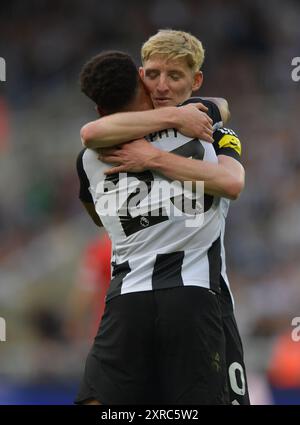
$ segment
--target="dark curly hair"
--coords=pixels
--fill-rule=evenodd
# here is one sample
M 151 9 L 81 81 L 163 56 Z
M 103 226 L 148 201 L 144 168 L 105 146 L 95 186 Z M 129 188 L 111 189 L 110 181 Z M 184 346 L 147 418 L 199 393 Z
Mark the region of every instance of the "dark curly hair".
M 133 99 L 136 94 L 138 87 L 139 75 L 137 67 L 133 60 L 128 54 L 118 51 L 107 51 L 97 55 L 90 60 L 84 65 L 80 74 L 80 79 L 81 91 L 96 103 L 100 110 L 108 114 L 120 111 L 128 105 Z

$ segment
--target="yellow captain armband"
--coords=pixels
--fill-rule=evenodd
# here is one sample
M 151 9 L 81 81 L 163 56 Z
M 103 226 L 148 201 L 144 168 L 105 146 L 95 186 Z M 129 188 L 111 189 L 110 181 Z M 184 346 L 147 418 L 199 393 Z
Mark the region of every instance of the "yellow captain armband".
M 241 154 L 241 143 L 239 139 L 235 136 L 230 135 L 226 135 L 222 137 L 218 143 L 220 148 L 231 148 L 235 150 L 240 156 Z
M 217 130 L 215 136 L 215 140 L 218 144 L 219 148 L 229 148 L 234 149 L 240 156 L 241 154 L 241 143 L 235 132 L 233 130 L 225 128 L 222 128 Z

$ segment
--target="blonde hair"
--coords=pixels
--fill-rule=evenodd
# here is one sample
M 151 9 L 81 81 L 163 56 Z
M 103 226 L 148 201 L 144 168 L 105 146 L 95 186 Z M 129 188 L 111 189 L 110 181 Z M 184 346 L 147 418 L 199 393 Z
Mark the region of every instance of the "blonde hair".
M 165 57 L 168 59 L 176 59 L 185 58 L 189 67 L 194 72 L 198 71 L 203 64 L 205 52 L 201 41 L 189 33 L 181 31 L 166 29 L 158 31 L 155 35 L 151 36 L 143 45 L 141 51 L 142 63 L 144 64 L 148 59 L 154 55 L 160 55 Z

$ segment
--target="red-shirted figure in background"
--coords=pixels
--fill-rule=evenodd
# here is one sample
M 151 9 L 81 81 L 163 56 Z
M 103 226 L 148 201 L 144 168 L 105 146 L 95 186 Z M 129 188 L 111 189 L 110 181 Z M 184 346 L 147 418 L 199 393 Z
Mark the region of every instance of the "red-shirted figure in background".
M 76 339 L 88 339 L 89 343 L 96 335 L 105 307 L 105 298 L 111 277 L 111 241 L 105 232 L 101 236 L 91 240 L 86 246 L 82 255 L 82 260 L 79 267 L 77 282 L 71 297 L 67 322 L 67 331 L 70 336 Z

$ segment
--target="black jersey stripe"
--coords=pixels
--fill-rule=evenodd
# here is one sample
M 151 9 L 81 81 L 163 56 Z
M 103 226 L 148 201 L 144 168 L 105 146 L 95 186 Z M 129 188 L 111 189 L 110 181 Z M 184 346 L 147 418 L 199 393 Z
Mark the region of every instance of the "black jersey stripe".
M 164 254 L 157 254 L 152 276 L 152 284 L 153 290 L 167 288 L 172 287 L 183 286 L 183 281 L 181 272 L 184 256 L 184 252 L 182 251 L 172 253 Z
M 131 271 L 131 269 L 128 261 L 125 262 L 117 265 L 114 263 L 112 263 L 113 270 L 112 273 L 112 277 L 108 291 L 106 298 L 106 301 L 108 301 L 112 298 L 116 296 L 121 295 L 121 290 L 124 277 Z
M 210 288 L 215 291 L 219 293 L 220 291 L 220 286 L 221 264 L 221 244 L 220 237 L 219 236 L 213 243 L 209 249 L 208 252 L 209 272 Z
M 79 199 L 83 202 L 93 203 L 93 199 L 90 192 L 89 191 L 90 183 L 86 173 L 84 169 L 83 162 L 83 156 L 86 150 L 87 149 L 82 149 L 77 158 L 76 166 L 80 184 L 79 195 Z
M 233 149 L 229 147 L 225 147 L 227 148 L 219 148 L 217 152 L 216 153 L 219 157 L 219 155 L 223 155 L 231 157 L 241 163 L 241 156 Z
M 220 299 L 222 304 L 222 316 L 228 316 L 233 314 L 233 306 L 230 293 L 227 285 L 222 275 L 220 275 L 220 283 L 221 293 L 222 295 Z

